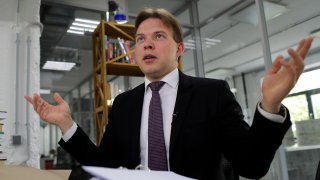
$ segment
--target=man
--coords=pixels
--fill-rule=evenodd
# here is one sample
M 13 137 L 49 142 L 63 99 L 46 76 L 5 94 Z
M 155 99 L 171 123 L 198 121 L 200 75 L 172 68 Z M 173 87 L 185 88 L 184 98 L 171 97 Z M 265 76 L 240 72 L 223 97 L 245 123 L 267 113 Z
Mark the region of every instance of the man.
M 55 124 L 62 130 L 63 138 L 58 143 L 83 165 L 90 165 L 112 167 L 116 168 L 122 166 L 133 169 L 140 164 L 153 170 L 169 170 L 190 177 L 200 179 L 225 179 L 220 163 L 223 155 L 229 160 L 235 172 L 242 176 L 250 178 L 259 178 L 265 175 L 277 149 L 291 124 L 288 110 L 280 104 L 293 87 L 303 71 L 304 66 L 303 61 L 312 43 L 312 38 L 301 41 L 297 50 L 288 49 L 291 60 L 286 62 L 282 56 L 277 57 L 263 81 L 262 90 L 263 97 L 256 110 L 253 123 L 250 128 L 243 120 L 243 114 L 239 106 L 225 81 L 192 77 L 185 75 L 177 69 L 180 58 L 184 51 L 184 46 L 180 26 L 174 17 L 164 9 L 146 9 L 138 15 L 136 23 L 136 57 L 138 65 L 145 75 L 145 83 L 131 90 L 118 95 L 114 101 L 109 117 L 109 122 L 99 148 L 95 146 L 81 129 L 72 121 L 67 103 L 55 92 L 54 98 L 58 105 L 54 106 L 47 103 L 36 94 L 32 97 L 25 97 L 33 106 L 42 119 L 50 123 Z M 156 128 L 151 125 L 155 119 L 161 119 L 161 123 Z M 154 90 L 153 84 L 162 85 L 161 90 Z M 152 105 L 162 102 L 156 107 L 161 110 L 160 114 Z M 157 138 L 156 143 L 150 142 L 154 134 Z M 160 127 L 161 131 L 153 132 Z

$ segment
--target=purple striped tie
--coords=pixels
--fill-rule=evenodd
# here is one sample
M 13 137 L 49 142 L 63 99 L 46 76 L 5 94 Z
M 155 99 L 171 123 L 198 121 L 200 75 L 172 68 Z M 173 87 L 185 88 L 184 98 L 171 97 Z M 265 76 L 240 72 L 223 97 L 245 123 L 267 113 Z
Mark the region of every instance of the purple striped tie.
M 156 81 L 158 82 L 153 82 L 149 84 L 150 89 L 151 87 L 152 93 L 152 97 L 150 103 L 149 110 L 148 133 L 148 165 L 151 170 L 159 170 L 166 171 L 168 170 L 167 163 L 166 150 L 164 138 L 163 125 L 162 110 L 161 105 L 161 101 L 159 93 L 160 88 L 164 85 L 164 82 L 160 81 Z

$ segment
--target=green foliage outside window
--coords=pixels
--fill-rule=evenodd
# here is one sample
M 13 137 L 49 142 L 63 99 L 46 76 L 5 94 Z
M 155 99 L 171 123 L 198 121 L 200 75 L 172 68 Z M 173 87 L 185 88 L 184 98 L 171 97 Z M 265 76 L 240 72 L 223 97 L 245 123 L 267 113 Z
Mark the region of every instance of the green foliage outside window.
M 291 118 L 294 121 L 299 121 L 308 120 L 309 118 L 308 103 L 306 97 L 307 96 L 303 94 L 301 95 L 293 96 L 285 98 L 282 103 L 289 109 Z

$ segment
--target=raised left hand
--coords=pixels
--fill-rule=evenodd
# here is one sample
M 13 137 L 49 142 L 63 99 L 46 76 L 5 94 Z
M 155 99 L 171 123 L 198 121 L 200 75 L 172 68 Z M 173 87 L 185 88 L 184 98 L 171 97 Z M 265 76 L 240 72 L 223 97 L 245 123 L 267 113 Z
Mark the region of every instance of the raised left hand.
M 265 76 L 262 85 L 262 93 L 263 97 L 261 103 L 261 108 L 270 113 L 278 113 L 280 110 L 281 102 L 288 94 L 295 85 L 298 80 L 304 69 L 304 60 L 308 53 L 314 38 L 312 37 L 301 40 L 298 47 L 295 51 L 291 48 L 288 49 L 288 53 L 291 57 L 289 61 L 285 61 L 284 56 L 278 56 L 273 63 L 272 66 Z

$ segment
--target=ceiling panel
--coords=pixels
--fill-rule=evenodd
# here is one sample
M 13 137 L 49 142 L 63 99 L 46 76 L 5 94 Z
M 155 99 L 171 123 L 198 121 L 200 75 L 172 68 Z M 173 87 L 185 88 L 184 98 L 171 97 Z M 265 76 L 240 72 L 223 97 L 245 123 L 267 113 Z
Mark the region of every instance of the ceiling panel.
M 231 6 L 236 3 L 240 1 L 238 0 L 225 0 L 221 1 L 209 0 L 199 0 L 197 3 L 197 4 L 199 11 L 199 20 L 200 22 L 206 19 L 210 16 L 214 14 L 217 14 L 223 11 Z

